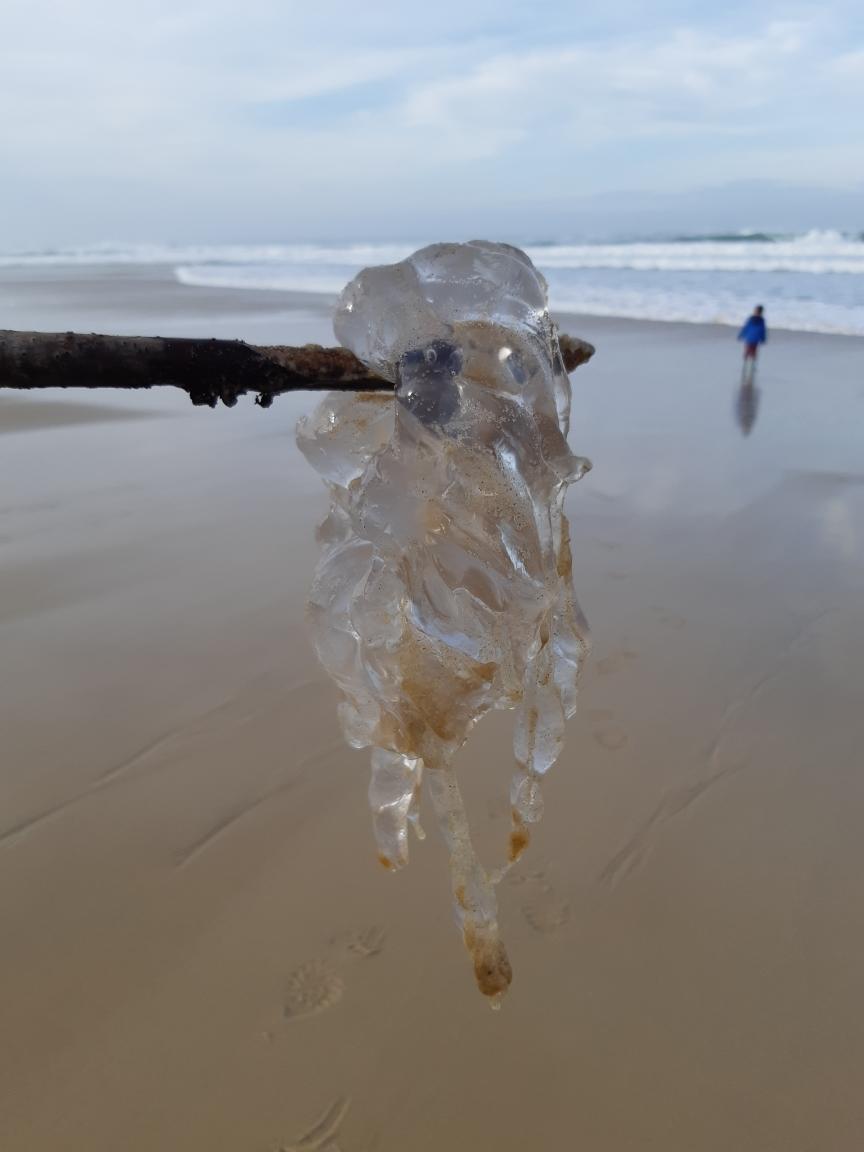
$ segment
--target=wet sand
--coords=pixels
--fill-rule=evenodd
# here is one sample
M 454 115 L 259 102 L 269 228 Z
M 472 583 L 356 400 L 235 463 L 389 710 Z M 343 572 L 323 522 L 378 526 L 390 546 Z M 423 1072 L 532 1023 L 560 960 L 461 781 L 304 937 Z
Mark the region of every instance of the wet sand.
M 729 329 L 569 318 L 566 328 L 597 343 L 597 359 L 574 374 L 573 446 L 596 465 L 569 495 L 577 592 L 595 639 L 578 712 L 548 786 L 546 814 L 523 864 L 501 891 L 501 919 L 516 975 L 502 1011 L 493 1015 L 479 996 L 452 920 L 444 854 L 433 830 L 395 877 L 377 865 L 366 806 L 366 755 L 343 746 L 335 726 L 335 695 L 305 641 L 303 605 L 326 494 L 293 445 L 293 425 L 314 397 L 283 397 L 271 409 L 193 410 L 180 394 L 0 397 L 0 1148 L 9 1152 L 224 1152 L 338 1145 L 343 1152 L 555 1148 L 681 1152 L 858 1152 L 864 1127 L 864 904 L 861 900 L 864 712 L 864 342 L 775 332 L 759 368 L 757 396 L 739 394 L 739 350 Z M 331 342 L 325 313 L 313 298 L 176 287 L 161 270 L 2 273 L 0 303 L 5 326 Z M 499 714 L 479 725 L 461 757 L 461 775 L 480 850 L 497 860 L 506 844 L 511 718 Z

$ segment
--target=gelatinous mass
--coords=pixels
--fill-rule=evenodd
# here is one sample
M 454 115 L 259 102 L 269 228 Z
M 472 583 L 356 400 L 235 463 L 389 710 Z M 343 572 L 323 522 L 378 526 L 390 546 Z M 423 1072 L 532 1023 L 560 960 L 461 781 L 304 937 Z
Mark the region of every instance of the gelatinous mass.
M 298 445 L 330 489 L 330 512 L 319 531 L 321 553 L 308 604 L 312 635 L 320 660 L 341 691 L 340 720 L 347 741 L 356 748 L 372 748 L 369 796 L 380 859 L 390 869 L 407 863 L 409 824 L 421 838 L 420 794 L 427 793 L 449 851 L 454 906 L 479 987 L 496 1004 L 511 982 L 511 966 L 499 934 L 495 886 L 528 843 L 530 826 L 542 816 L 542 778 L 562 751 L 565 722 L 575 711 L 578 675 L 588 649 L 587 628 L 574 598 L 568 523 L 563 511 L 565 489 L 591 466 L 567 447 L 571 391 L 548 310 L 545 282 L 524 253 L 508 245 L 476 242 L 428 246 L 397 265 L 365 269 L 343 290 L 333 326 L 340 342 L 396 387 L 393 394 L 331 394 L 298 427 Z M 477 720 L 490 709 L 515 709 L 510 840 L 504 864 L 494 871 L 481 865 L 472 845 L 453 761 Z

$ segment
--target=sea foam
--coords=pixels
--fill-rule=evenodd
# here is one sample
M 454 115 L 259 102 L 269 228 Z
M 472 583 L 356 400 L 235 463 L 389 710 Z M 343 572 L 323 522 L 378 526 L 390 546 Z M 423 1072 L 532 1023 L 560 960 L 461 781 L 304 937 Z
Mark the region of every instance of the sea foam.
M 606 243 L 557 243 L 526 245 L 526 251 L 548 281 L 552 309 L 592 315 L 681 322 L 738 324 L 757 301 L 765 304 L 771 328 L 864 335 L 864 238 L 835 231 L 813 231 L 799 235 L 740 234 Z M 106 245 L 0 255 L 0 267 L 70 265 L 166 265 L 181 284 L 247 290 L 274 290 L 333 296 L 365 265 L 393 263 L 406 257 L 418 243 L 356 243 L 334 244 L 182 245 Z

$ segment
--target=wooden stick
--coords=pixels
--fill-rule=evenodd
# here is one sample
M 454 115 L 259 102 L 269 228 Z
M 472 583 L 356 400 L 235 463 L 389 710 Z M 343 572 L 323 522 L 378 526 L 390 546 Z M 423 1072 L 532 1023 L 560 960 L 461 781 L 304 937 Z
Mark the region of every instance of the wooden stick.
M 108 336 L 91 334 L 0 331 L 0 388 L 24 389 L 61 388 L 90 388 L 147 389 L 157 386 L 173 386 L 188 392 L 193 404 L 215 406 L 219 400 L 232 408 L 240 396 L 254 391 L 258 405 L 268 408 L 277 394 L 299 390 L 392 390 L 394 384 L 374 374 L 347 349 L 308 345 L 300 347 L 278 346 L 256 346 L 231 340 Z M 585 341 L 563 335 L 559 337 L 566 370 L 570 372 L 591 358 L 595 349 Z

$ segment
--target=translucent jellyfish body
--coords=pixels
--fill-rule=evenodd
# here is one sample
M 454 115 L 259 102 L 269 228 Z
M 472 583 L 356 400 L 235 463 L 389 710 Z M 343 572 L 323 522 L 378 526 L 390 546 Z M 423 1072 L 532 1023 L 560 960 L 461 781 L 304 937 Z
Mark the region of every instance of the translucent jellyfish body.
M 542 815 L 542 778 L 562 751 L 565 722 L 575 711 L 578 674 L 588 649 L 587 628 L 574 598 L 568 524 L 562 508 L 566 487 L 591 466 L 567 447 L 571 391 L 547 308 L 546 284 L 524 253 L 505 244 L 436 244 L 393 266 L 365 269 L 343 291 L 334 324 L 339 341 L 395 386 L 395 394 L 332 394 L 298 426 L 298 445 L 330 488 L 330 513 L 318 532 L 321 552 L 308 606 L 312 635 L 320 660 L 341 691 L 340 722 L 349 744 L 373 749 L 369 798 L 380 860 L 390 869 L 407 863 L 409 824 L 422 836 L 419 820 L 421 793 L 427 793 L 449 851 L 454 908 L 480 989 L 496 1003 L 511 981 L 511 968 L 498 929 L 495 884 L 528 844 L 530 826 Z M 515 709 L 510 841 L 504 866 L 487 872 L 474 853 L 452 760 L 478 719 L 490 709 Z

